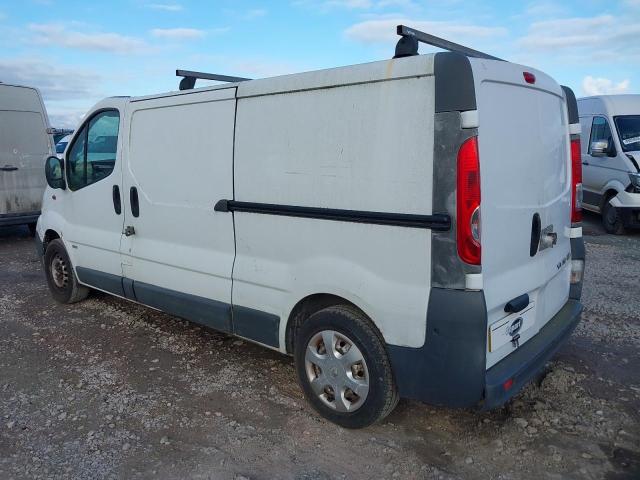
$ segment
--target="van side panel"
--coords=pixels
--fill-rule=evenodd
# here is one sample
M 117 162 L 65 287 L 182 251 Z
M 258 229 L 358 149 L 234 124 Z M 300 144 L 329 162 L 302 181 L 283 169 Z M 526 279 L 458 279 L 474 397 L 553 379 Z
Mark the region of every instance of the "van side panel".
M 234 253 L 233 221 L 231 216 L 213 212 L 217 199 L 233 195 L 232 176 L 233 140 L 235 108 L 235 88 L 189 95 L 184 95 L 131 102 L 130 129 L 125 140 L 123 171 L 123 211 L 126 225 L 135 228 L 135 234 L 122 237 L 121 250 L 124 277 L 132 280 L 136 296 L 147 296 L 144 302 L 223 330 L 231 331 L 231 276 Z M 138 190 L 139 216 L 133 216 L 130 201 L 132 187 Z M 158 299 L 158 292 L 165 292 L 166 296 L 175 298 L 170 309 Z M 181 304 L 192 303 L 190 313 Z
M 433 75 L 242 98 L 238 99 L 235 150 L 235 201 L 376 212 L 429 215 L 432 211 L 432 181 L 434 89 Z M 299 300 L 311 294 L 328 293 L 343 297 L 360 307 L 372 318 L 389 344 L 423 346 L 430 280 L 430 233 L 427 229 L 237 212 L 235 218 L 237 255 L 234 268 L 233 303 L 280 316 L 280 347 L 284 351 L 286 325 L 289 313 Z

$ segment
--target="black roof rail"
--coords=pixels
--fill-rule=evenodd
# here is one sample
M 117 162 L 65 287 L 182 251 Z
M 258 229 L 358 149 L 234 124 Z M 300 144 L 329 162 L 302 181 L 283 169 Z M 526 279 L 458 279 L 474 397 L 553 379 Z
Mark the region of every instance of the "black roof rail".
M 470 48 L 403 25 L 397 25 L 397 34 L 401 37 L 396 46 L 394 58 L 399 58 L 418 54 L 418 43 L 420 42 L 454 52 L 458 52 L 469 57 L 505 61 L 499 58 Z
M 197 79 L 202 79 L 219 81 L 224 82 L 238 82 L 252 80 L 248 78 L 231 76 L 183 70 L 177 69 L 176 72 L 176 76 L 185 77 L 180 81 L 179 88 L 181 90 L 186 90 L 193 89 Z

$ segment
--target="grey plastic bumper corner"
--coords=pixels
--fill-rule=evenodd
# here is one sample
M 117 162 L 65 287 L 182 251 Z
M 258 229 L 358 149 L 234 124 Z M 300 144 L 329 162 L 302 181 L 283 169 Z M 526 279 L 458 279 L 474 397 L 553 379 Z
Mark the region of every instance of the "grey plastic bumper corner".
M 584 237 L 571 238 L 571 252 L 572 260 L 581 260 L 585 263 L 586 254 L 584 242 Z M 582 291 L 583 281 L 582 279 L 580 282 L 572 284 L 570 286 L 569 298 L 575 300 L 580 300 Z M 583 271 L 583 279 L 584 277 L 584 269 Z
M 583 307 L 579 301 L 570 299 L 556 315 L 540 330 L 538 334 L 486 372 L 485 389 L 485 397 L 481 409 L 488 410 L 501 406 L 517 393 L 542 370 L 545 365 L 570 336 L 579 321 Z M 509 380 L 513 381 L 511 388 L 505 391 L 503 384 Z

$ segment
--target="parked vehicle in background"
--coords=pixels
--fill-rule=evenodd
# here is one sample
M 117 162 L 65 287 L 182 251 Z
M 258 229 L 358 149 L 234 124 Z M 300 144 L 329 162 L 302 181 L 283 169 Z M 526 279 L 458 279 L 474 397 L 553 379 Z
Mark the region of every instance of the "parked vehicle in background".
M 70 134 L 63 137 L 57 142 L 55 147 L 56 149 L 56 153 L 58 157 L 59 158 L 63 159 L 63 155 L 66 148 L 71 138 L 71 134 Z
M 574 329 L 582 309 L 579 299 L 584 257 L 575 257 L 572 246 L 581 239 L 578 204 L 580 162 L 571 157 L 579 128 L 574 94 L 540 71 L 483 56 L 446 52 L 421 56 L 404 35 L 392 60 L 137 98 L 108 98 L 93 107 L 73 136 L 61 160 L 51 156 L 45 165 L 49 184 L 37 232 L 47 280 L 54 299 L 68 303 L 84 299 L 91 287 L 221 330 L 294 356 L 299 380 L 307 399 L 323 416 L 347 428 L 364 427 L 388 415 L 400 396 L 448 406 L 493 408 L 503 404 L 536 375 Z M 180 87 L 192 88 L 196 78 L 186 76 Z
M 42 162 L 55 151 L 52 137 L 49 133 L 49 122 L 45 107 L 40 94 L 36 88 L 0 83 L 0 226 L 26 224 L 34 231 L 37 219 L 40 213 L 42 198 L 46 183 Z
M 604 227 L 608 233 L 623 234 L 626 228 L 640 227 L 640 95 L 607 95 L 582 98 L 577 101 L 584 142 L 581 150 L 583 169 L 583 208 L 601 214 Z
M 68 137 L 69 136 L 73 133 L 73 129 L 59 128 L 51 128 L 50 131 L 53 136 L 54 144 L 58 144 L 64 137 Z

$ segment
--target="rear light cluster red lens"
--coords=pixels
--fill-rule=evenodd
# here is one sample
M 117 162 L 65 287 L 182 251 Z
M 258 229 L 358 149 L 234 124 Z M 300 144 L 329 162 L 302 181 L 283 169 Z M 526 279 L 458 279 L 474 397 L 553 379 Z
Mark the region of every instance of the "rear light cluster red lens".
M 536 80 L 536 78 L 534 74 L 530 72 L 523 72 L 523 76 L 525 81 L 530 84 L 535 84 Z
M 571 223 L 577 223 L 582 221 L 582 170 L 580 146 L 580 139 L 571 140 L 572 188 L 572 198 Z
M 462 144 L 459 150 L 457 160 L 457 234 L 457 243 L 458 255 L 464 262 L 475 265 L 481 265 L 481 227 L 480 210 L 481 194 L 479 161 L 477 137 L 471 137 Z

